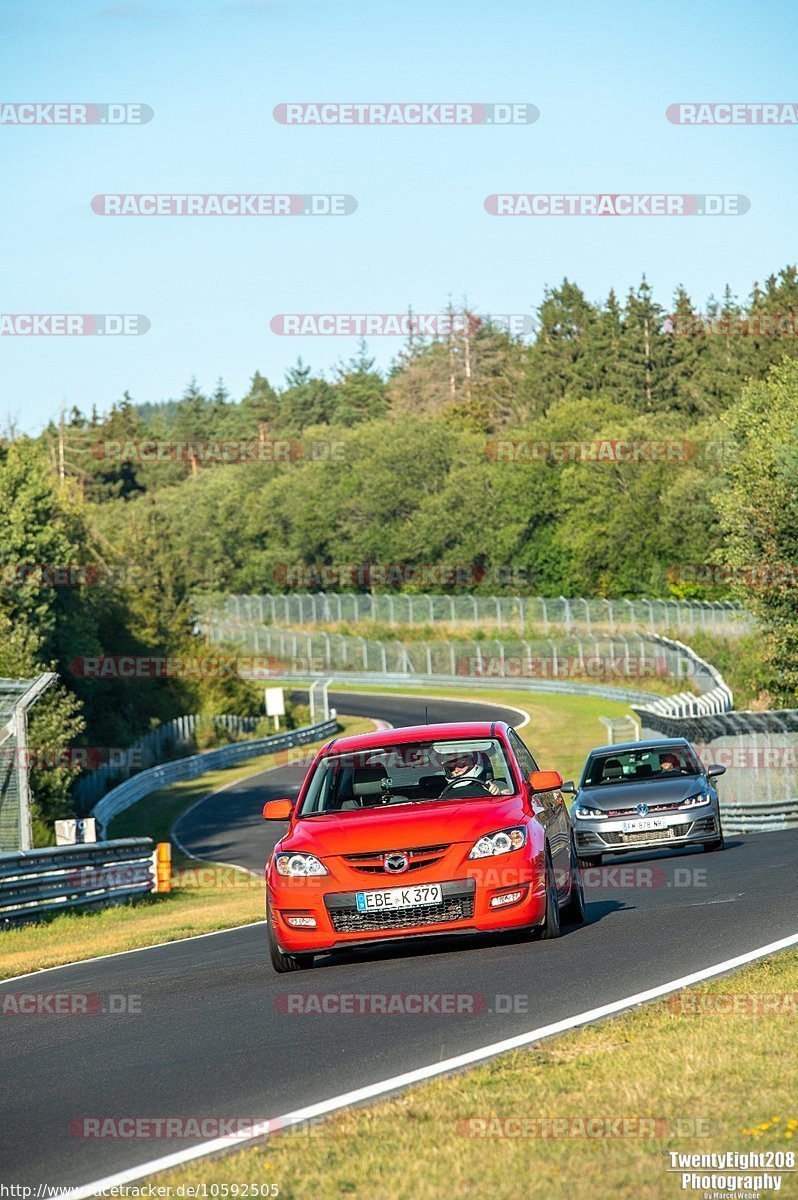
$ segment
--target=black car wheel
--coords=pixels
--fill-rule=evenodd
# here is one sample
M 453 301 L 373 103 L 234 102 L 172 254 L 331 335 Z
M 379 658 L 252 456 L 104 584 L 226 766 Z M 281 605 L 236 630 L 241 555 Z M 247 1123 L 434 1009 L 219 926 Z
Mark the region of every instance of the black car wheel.
M 569 870 L 571 886 L 571 890 L 568 902 L 561 912 L 561 921 L 566 924 L 582 924 L 585 919 L 585 909 L 584 890 L 579 861 L 576 852 L 574 841 L 572 835 L 570 846 L 570 863 Z
M 276 972 L 284 973 L 307 969 L 313 966 L 314 958 L 313 954 L 301 955 L 294 955 L 284 952 L 278 944 L 271 920 L 267 919 L 267 938 L 271 962 Z
M 720 815 L 718 812 L 717 823 L 719 837 L 713 841 L 703 843 L 703 848 L 705 852 L 711 852 L 723 850 L 725 847 L 725 841 L 721 823 Z
M 541 925 L 533 927 L 531 934 L 535 939 L 548 940 L 559 937 L 561 930 L 560 910 L 553 867 L 550 852 L 547 845 L 546 850 L 546 905 L 544 919 Z

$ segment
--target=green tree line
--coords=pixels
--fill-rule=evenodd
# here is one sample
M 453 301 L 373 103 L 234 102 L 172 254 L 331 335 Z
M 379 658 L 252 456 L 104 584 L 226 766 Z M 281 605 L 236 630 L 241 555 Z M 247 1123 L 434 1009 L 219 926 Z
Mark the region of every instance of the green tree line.
M 31 738 L 44 745 L 123 746 L 158 722 L 186 712 L 257 713 L 258 692 L 241 678 L 88 680 L 75 665 L 88 655 L 195 655 L 203 650 L 193 602 L 204 593 L 252 592 L 323 587 L 321 568 L 344 564 L 400 564 L 408 568 L 468 567 L 454 590 L 600 596 L 740 597 L 764 623 L 761 684 L 776 703 L 796 703 L 798 630 L 794 591 L 781 578 L 753 579 L 741 569 L 755 563 L 795 563 L 798 400 L 798 271 L 788 266 L 740 303 L 727 290 L 699 311 L 681 288 L 667 309 L 656 302 L 645 280 L 625 297 L 594 303 L 570 280 L 547 291 L 537 311 L 535 336 L 522 339 L 462 306 L 449 335 L 408 338 L 388 371 L 378 371 L 365 346 L 325 375 L 299 362 L 277 387 L 256 370 L 246 395 L 236 401 L 220 380 L 207 395 L 193 380 L 179 400 L 139 405 L 127 393 L 104 413 L 65 412 L 37 438 L 7 437 L 0 445 L 0 552 L 5 575 L 0 594 L 0 675 L 19 676 L 55 668 L 61 681 L 34 709 Z M 41 819 L 68 813 L 73 771 L 67 766 L 33 779 Z M 91 565 L 94 577 L 61 587 L 16 569 L 44 565 Z M 254 457 L 236 462 L 202 450 L 225 442 L 255 445 Z M 695 567 L 736 566 L 731 586 Z M 159 458 L 141 454 L 141 443 L 168 447 Z M 618 443 L 637 451 L 617 456 Z

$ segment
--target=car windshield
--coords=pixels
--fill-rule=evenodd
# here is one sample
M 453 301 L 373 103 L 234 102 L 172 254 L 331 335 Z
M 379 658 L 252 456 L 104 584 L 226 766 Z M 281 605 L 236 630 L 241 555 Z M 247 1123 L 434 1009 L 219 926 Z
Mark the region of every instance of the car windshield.
M 402 805 L 435 803 L 440 800 L 476 800 L 499 794 L 511 795 L 516 789 L 504 749 L 498 738 L 484 738 L 407 743 L 329 756 L 319 762 L 298 813 L 300 817 L 336 813 L 347 814 L 371 810 L 375 812 Z
M 616 784 L 645 782 L 646 780 L 661 779 L 671 776 L 700 774 L 701 768 L 694 754 L 688 747 L 681 745 L 667 745 L 659 747 L 650 747 L 632 750 L 609 752 L 591 756 L 586 766 L 581 786 L 586 788 Z

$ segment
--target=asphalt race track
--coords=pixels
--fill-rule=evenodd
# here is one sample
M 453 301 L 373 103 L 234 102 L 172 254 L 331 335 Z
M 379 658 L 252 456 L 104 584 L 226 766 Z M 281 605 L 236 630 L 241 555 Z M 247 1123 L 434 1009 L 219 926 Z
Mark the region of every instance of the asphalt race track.
M 725 853 L 648 854 L 587 873 L 588 922 L 552 942 L 459 938 L 322 958 L 314 970 L 278 977 L 269 964 L 262 924 L 57 969 L 0 985 L 0 993 L 92 993 L 109 1010 L 112 996 L 140 997 L 140 1013 L 99 1012 L 83 1016 L 1 1015 L 0 1082 L 4 1126 L 0 1140 L 0 1181 L 17 1184 L 83 1185 L 196 1143 L 171 1139 L 101 1139 L 76 1136 L 70 1125 L 85 1117 L 231 1117 L 265 1119 L 608 1003 L 750 951 L 798 931 L 798 831 L 730 838 Z M 182 844 L 198 856 L 259 870 L 283 827 L 261 821 L 263 800 L 293 794 L 300 784 L 301 769 L 281 766 L 204 799 L 179 821 L 176 831 Z M 328 1015 L 287 1013 L 286 994 L 442 993 L 475 997 L 459 1015 Z M 338 693 L 330 698 L 339 710 L 403 724 L 424 721 L 424 700 Z M 429 721 L 489 715 L 518 722 L 519 713 L 494 706 L 430 700 Z

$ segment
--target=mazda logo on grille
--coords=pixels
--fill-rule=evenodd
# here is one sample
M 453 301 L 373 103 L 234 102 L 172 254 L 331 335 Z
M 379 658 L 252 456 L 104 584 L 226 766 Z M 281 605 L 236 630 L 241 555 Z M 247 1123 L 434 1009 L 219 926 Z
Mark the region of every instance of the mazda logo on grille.
M 408 869 L 409 860 L 406 854 L 399 852 L 395 852 L 384 855 L 384 868 L 387 873 L 402 873 Z
M 644 816 L 648 815 L 649 811 L 649 807 L 646 803 L 642 803 L 637 805 L 635 810 L 640 816 Z

